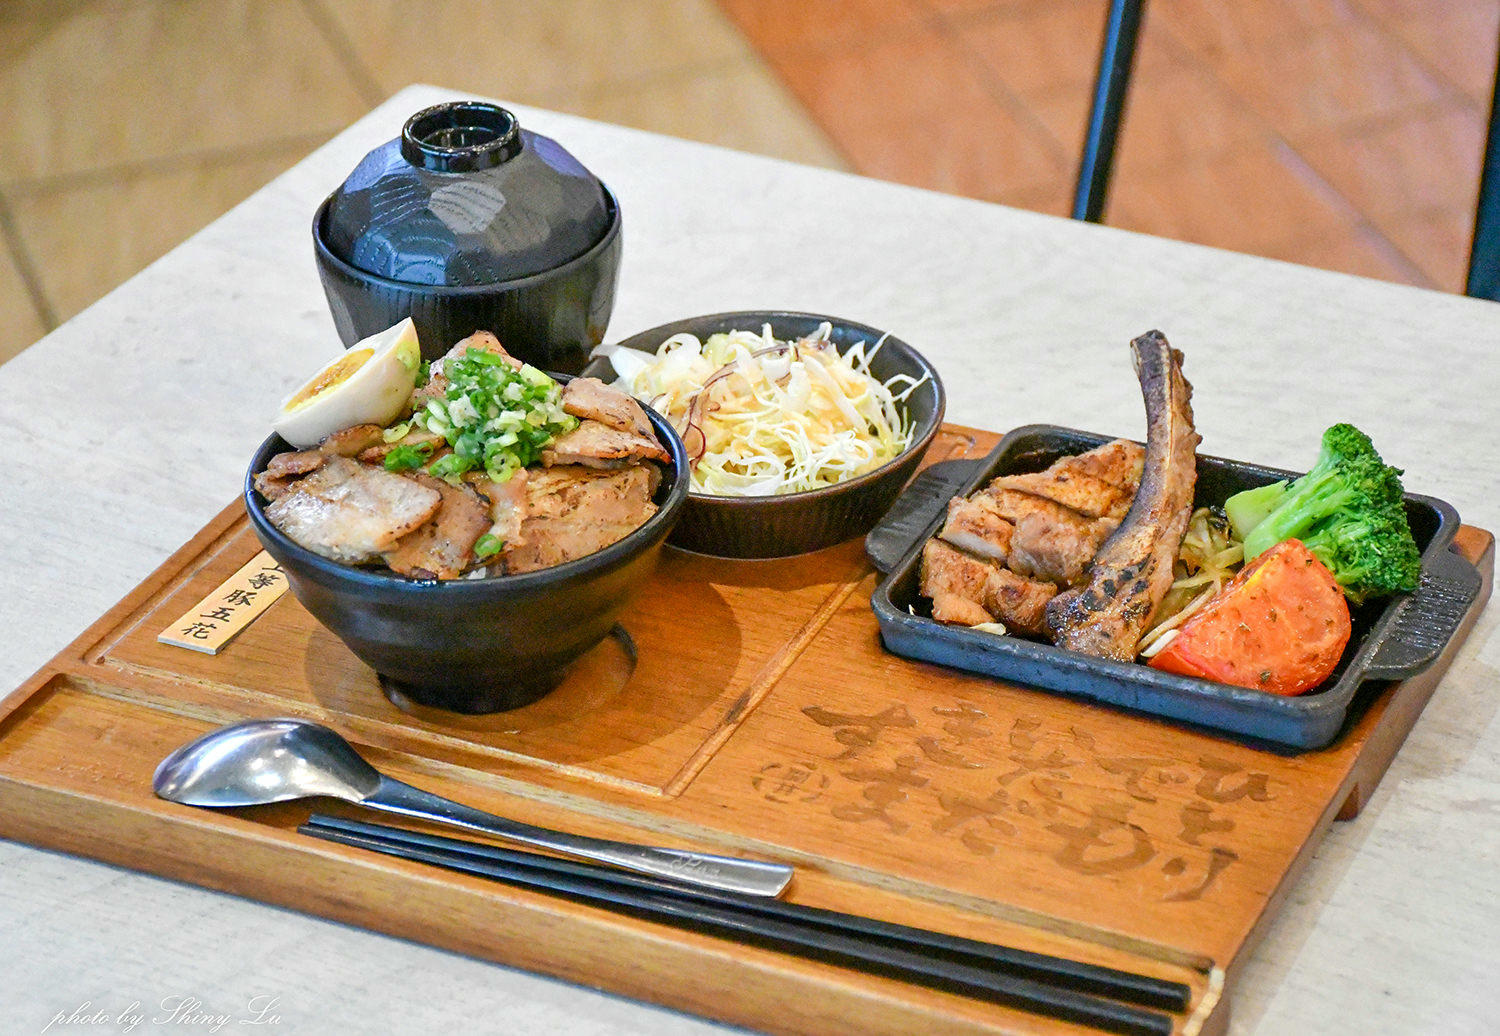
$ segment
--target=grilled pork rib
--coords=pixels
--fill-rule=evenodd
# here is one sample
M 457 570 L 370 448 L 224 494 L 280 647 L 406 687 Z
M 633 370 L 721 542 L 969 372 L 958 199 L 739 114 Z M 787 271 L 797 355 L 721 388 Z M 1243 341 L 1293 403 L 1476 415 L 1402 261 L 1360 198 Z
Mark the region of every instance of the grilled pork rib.
M 1173 582 L 1173 567 L 1192 509 L 1196 472 L 1196 447 L 1200 439 L 1194 429 L 1190 401 L 1192 388 L 1181 372 L 1182 356 L 1159 331 L 1150 331 L 1130 343 L 1147 410 L 1148 432 L 1144 467 L 1138 491 L 1121 525 L 1103 544 L 1087 572 L 1085 584 L 1056 596 L 1047 607 L 1047 625 L 1057 646 L 1100 657 L 1131 661 L 1149 620 Z

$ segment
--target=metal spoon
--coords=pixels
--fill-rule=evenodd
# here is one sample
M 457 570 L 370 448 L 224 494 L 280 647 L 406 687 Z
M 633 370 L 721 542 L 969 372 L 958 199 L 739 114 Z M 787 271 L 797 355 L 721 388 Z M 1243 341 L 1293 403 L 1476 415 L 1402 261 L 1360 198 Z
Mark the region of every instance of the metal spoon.
M 514 842 L 697 886 L 755 896 L 778 897 L 794 874 L 790 866 L 667 848 L 644 846 L 552 831 L 479 811 L 379 774 L 335 731 L 307 721 L 286 718 L 248 721 L 220 728 L 174 751 L 159 764 L 152 783 L 158 797 L 188 805 L 219 808 L 272 803 L 313 796 L 330 796 L 375 809 L 474 830 Z

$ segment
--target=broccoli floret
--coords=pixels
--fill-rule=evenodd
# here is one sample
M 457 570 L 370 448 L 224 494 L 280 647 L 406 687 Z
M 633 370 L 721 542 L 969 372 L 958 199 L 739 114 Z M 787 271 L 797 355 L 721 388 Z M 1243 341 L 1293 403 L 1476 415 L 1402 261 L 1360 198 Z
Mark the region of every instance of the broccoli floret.
M 1290 483 L 1286 479 L 1236 494 L 1225 501 L 1224 510 L 1236 538 L 1243 541 L 1252 529 L 1262 521 L 1282 500 Z
M 1384 464 L 1367 435 L 1348 424 L 1337 424 L 1325 431 L 1318 460 L 1310 472 L 1292 482 L 1249 490 L 1229 498 L 1224 504 L 1243 540 L 1246 562 L 1286 539 L 1298 539 L 1329 568 L 1349 599 L 1357 604 L 1368 598 L 1416 589 L 1420 572 L 1420 555 L 1407 523 L 1399 469 Z

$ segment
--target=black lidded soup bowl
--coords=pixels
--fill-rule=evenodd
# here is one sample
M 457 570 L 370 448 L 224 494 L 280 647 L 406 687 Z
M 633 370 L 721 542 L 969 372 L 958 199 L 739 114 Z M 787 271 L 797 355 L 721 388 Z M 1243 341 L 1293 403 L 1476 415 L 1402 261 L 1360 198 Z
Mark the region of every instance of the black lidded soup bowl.
M 617 290 L 622 243 L 620 208 L 611 191 L 554 140 L 522 129 L 512 113 L 491 103 L 464 101 L 437 105 L 412 115 L 397 138 L 370 152 L 317 210 L 312 227 L 316 263 L 339 336 L 347 346 L 411 316 L 427 359 L 434 359 L 476 330 L 494 331 L 510 353 L 543 370 L 577 373 L 605 334 Z
M 645 407 L 658 438 L 673 458 L 653 499 L 659 509 L 640 528 L 594 554 L 534 572 L 447 581 L 409 579 L 385 569 L 346 565 L 323 557 L 294 543 L 268 520 L 253 481 L 275 455 L 293 449 L 276 434 L 265 440 L 252 459 L 244 482 L 244 502 L 251 526 L 264 547 L 283 569 L 294 597 L 380 676 L 386 694 L 422 705 L 468 714 L 490 713 L 528 705 L 556 687 L 569 665 L 606 637 L 655 569 L 664 540 L 680 516 L 687 499 L 686 456 L 682 442 L 665 418 Z
M 941 425 L 947 398 L 936 368 L 907 343 L 875 328 L 835 317 L 791 311 L 738 311 L 687 318 L 644 331 L 618 343 L 618 347 L 653 354 L 672 335 L 689 333 L 703 340 L 713 334 L 738 330 L 758 331 L 768 323 L 776 340 L 795 340 L 814 333 L 825 322 L 832 326 L 831 340 L 842 354 L 861 340 L 871 347 L 884 340 L 871 365 L 871 374 L 882 382 L 901 374 L 926 381 L 897 406 L 913 421 L 912 442 L 904 452 L 876 469 L 836 485 L 802 492 L 756 497 L 735 497 L 690 493 L 682 517 L 668 540 L 673 546 L 713 556 L 741 559 L 769 559 L 808 553 L 865 535 L 879 520 L 912 477 Z M 616 374 L 603 356 L 597 357 L 587 370 L 609 382 Z

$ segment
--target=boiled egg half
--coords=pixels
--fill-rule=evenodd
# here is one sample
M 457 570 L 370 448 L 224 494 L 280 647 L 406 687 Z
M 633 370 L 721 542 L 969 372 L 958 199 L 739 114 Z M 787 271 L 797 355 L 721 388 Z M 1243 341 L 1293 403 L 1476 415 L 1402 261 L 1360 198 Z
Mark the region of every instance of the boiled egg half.
M 357 424 L 388 425 L 402 412 L 409 401 L 421 363 L 420 347 L 413 321 L 409 317 L 393 327 L 355 343 L 284 400 L 273 423 L 273 429 L 298 450 L 316 445 L 332 433 Z

